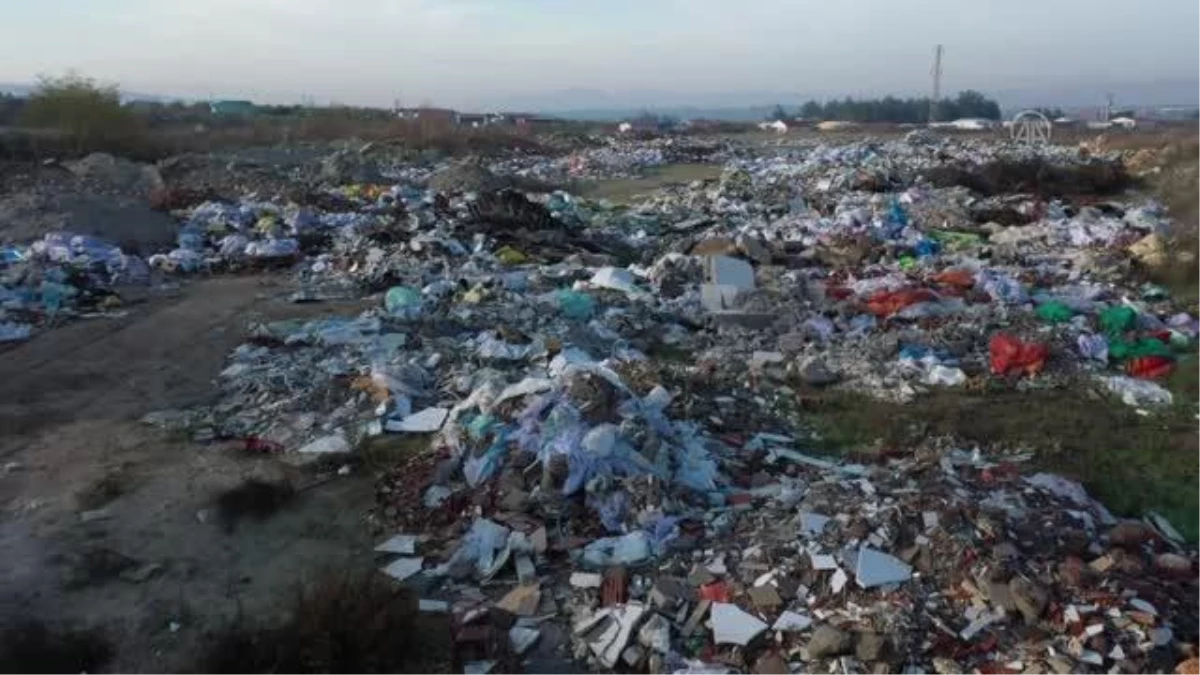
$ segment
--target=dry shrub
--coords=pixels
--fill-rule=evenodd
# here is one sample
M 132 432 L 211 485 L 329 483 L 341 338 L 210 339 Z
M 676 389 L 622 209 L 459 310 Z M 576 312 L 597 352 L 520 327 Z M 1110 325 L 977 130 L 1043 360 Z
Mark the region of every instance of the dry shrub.
M 216 499 L 216 504 L 219 522 L 227 531 L 231 531 L 240 520 L 247 518 L 258 520 L 264 520 L 275 514 L 295 497 L 295 488 L 287 480 L 271 481 L 252 478 L 244 481 L 238 485 L 219 494 Z
M 1166 205 L 1174 223 L 1174 228 L 1169 234 L 1171 255 L 1167 264 L 1152 273 L 1152 280 L 1169 288 L 1178 298 L 1194 304 L 1200 293 L 1200 286 L 1197 282 L 1197 258 L 1200 251 L 1200 144 L 1195 136 L 1168 147 L 1161 155 L 1162 164 L 1159 172 L 1148 179 L 1157 198 Z
M 263 672 L 326 673 L 451 672 L 455 659 L 449 615 L 419 614 L 415 595 L 373 572 L 367 573 L 328 572 L 300 590 L 286 619 L 276 627 L 251 626 L 239 621 L 213 639 L 196 671 L 201 672 L 228 673 L 259 673 Z
M 139 117 L 121 104 L 120 93 L 115 85 L 100 85 L 94 80 L 70 72 L 60 78 L 40 76 L 38 86 L 29 97 L 20 116 L 21 125 L 32 128 L 57 130 L 70 140 L 78 152 L 110 144 L 124 144 L 141 135 L 144 130 Z
M 0 631 L 0 672 L 11 673 L 42 673 L 95 672 L 104 666 L 113 657 L 113 648 L 105 636 L 98 630 L 53 629 L 40 621 L 31 619 Z

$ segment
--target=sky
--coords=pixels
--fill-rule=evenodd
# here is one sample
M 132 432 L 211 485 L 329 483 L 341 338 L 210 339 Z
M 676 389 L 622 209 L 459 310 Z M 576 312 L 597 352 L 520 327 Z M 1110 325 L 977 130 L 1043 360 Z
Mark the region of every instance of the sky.
M 796 98 L 883 94 L 926 95 L 935 44 L 944 44 L 943 92 L 972 88 L 986 92 L 1095 90 L 1159 83 L 1190 83 L 1189 97 L 1200 79 L 1200 4 L 1193 0 L 35 0 L 5 0 L 0 28 L 0 83 L 29 83 L 39 74 L 59 74 L 71 69 L 131 91 L 189 98 L 248 98 L 262 102 L 332 102 L 355 105 L 430 104 L 463 109 L 521 108 L 558 109 L 599 106 L 759 104 L 783 95 Z

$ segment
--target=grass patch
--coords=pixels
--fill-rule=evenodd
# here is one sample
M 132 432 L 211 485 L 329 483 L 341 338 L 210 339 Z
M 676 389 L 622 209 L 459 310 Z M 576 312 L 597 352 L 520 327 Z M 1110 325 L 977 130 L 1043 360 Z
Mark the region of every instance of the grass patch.
M 416 596 L 372 572 L 366 573 L 329 572 L 300 589 L 285 620 L 277 626 L 248 625 L 241 620 L 213 637 L 196 672 L 231 673 L 328 673 L 453 672 L 454 648 L 449 616 L 418 613 Z
M 1090 492 L 1115 513 L 1134 517 L 1152 509 L 1164 515 L 1191 541 L 1196 541 L 1200 529 L 1197 461 L 1198 445 L 1196 421 L 1197 379 L 1195 357 L 1183 361 L 1167 385 L 1176 396 L 1172 408 L 1146 418 L 1138 415 L 1133 409 L 1080 382 L 1066 389 L 1023 392 L 1005 389 L 979 392 L 937 391 L 906 404 L 884 402 L 859 394 L 836 392 L 805 399 L 806 420 L 820 433 L 823 450 L 857 453 L 873 453 L 915 445 L 928 436 L 951 436 L 971 445 L 1031 448 L 1036 454 L 1030 468 L 1049 470 L 1081 481 Z
M 31 619 L 0 631 L 0 672 L 13 673 L 43 673 L 96 672 L 111 660 L 114 650 L 102 632 L 97 630 L 53 629 L 40 621 Z
M 619 203 L 628 202 L 668 185 L 685 185 L 693 181 L 717 179 L 721 174 L 722 166 L 714 164 L 673 164 L 651 169 L 643 176 L 636 178 L 604 180 L 585 183 L 576 188 L 580 195 L 595 199 L 607 199 Z

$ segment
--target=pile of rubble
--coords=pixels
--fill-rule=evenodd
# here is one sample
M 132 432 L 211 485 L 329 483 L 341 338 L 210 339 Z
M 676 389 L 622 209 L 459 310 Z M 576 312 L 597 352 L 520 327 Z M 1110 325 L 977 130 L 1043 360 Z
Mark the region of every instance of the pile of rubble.
M 383 572 L 421 590 L 423 610 L 454 612 L 468 673 L 568 658 L 599 668 L 663 672 L 1043 672 L 1172 670 L 1197 650 L 1196 554 L 1162 517 L 1119 522 L 1074 482 L 1022 470 L 1023 455 L 988 456 L 940 438 L 873 464 L 834 462 L 807 454 L 808 432 L 794 411 L 800 388 L 844 389 L 902 402 L 931 391 L 999 380 L 1019 388 L 1092 385 L 1146 411 L 1173 402 L 1160 380 L 1195 343 L 1199 326 L 1163 289 L 1135 282 L 1134 269 L 1163 258 L 1166 215 L 1153 203 L 1063 192 L 1091 175 L 1116 184 L 1115 159 L 1061 148 L 1028 148 L 915 135 L 898 141 L 702 150 L 727 161 L 721 179 L 671 187 L 624 208 L 559 192 L 530 194 L 511 189 L 512 179 L 625 176 L 670 160 L 671 145 L 622 142 L 556 161 L 526 155 L 486 166 L 380 168 L 368 182 L 337 183 L 338 176 L 358 175 L 363 154 L 342 153 L 329 162 L 329 184 L 304 194 L 180 205 L 178 246 L 147 259 L 157 274 L 283 264 L 298 275 L 297 301 L 375 295 L 377 306 L 357 316 L 255 324 L 218 379 L 222 394 L 213 406 L 151 414 L 147 422 L 187 428 L 197 441 L 232 439 L 292 459 L 352 455 L 382 471 L 375 524 L 394 535 L 379 547 Z M 109 277 L 134 274 L 129 256 L 73 239 L 66 253 L 47 242 L 36 258 L 102 268 Z M 1022 167 L 1039 167 L 1028 192 L 1008 191 Z M 21 264 L 24 248 L 6 254 L 6 270 Z
M 454 612 L 468 673 L 566 657 L 603 669 L 691 672 L 1045 672 L 1171 670 L 1197 649 L 1196 554 L 1162 517 L 1119 522 L 1074 482 L 1020 470 L 1024 456 L 985 456 L 938 439 L 874 465 L 833 462 L 803 453 L 807 432 L 788 408 L 797 387 L 840 387 L 903 402 L 931 389 L 1001 378 L 1025 388 L 1087 382 L 1146 409 L 1172 400 L 1156 382 L 1195 341 L 1198 324 L 1159 289 L 1128 282 L 1131 260 L 1144 259 L 1167 222 L 1157 206 L 1028 194 L 983 195 L 967 186 L 934 187 L 924 176 L 947 166 L 1035 159 L 1066 167 L 1107 160 L 1059 150 L 913 140 L 790 149 L 733 158 L 720 180 L 665 190 L 625 209 L 561 194 L 525 195 L 511 190 L 445 193 L 412 183 L 336 187 L 320 208 L 255 204 L 198 206 L 182 230 L 195 244 L 166 258 L 213 264 L 283 240 L 294 255 L 307 232 L 328 236 L 298 267 L 306 301 L 339 293 L 379 292 L 381 304 L 357 317 L 256 325 L 221 377 L 223 399 L 213 407 L 153 417 L 153 422 L 186 424 L 198 439 L 231 438 L 290 456 L 357 453 L 371 466 L 392 466 L 380 483 L 377 526 L 402 532 L 380 545 L 384 573 L 422 590 L 424 610 Z

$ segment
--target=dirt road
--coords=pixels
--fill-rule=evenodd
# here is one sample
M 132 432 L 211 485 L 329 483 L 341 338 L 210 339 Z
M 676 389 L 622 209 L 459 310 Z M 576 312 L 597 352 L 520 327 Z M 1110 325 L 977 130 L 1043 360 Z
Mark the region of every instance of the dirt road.
M 360 309 L 353 306 L 288 304 L 283 281 L 259 276 L 199 280 L 171 297 L 159 297 L 130 309 L 126 317 L 82 320 L 50 331 L 0 353 L 0 505 L 0 541 L 7 558 L 0 575 L 0 625 L 36 617 L 54 626 L 101 627 L 117 651 L 106 669 L 122 671 L 192 670 L 209 634 L 237 616 L 271 617 L 298 582 L 327 568 L 355 568 L 371 564 L 371 538 L 362 518 L 373 497 L 369 477 L 352 475 L 303 492 L 291 506 L 264 522 L 244 521 L 229 533 L 213 518 L 213 495 L 250 477 L 276 477 L 285 471 L 277 459 L 248 457 L 221 446 L 197 444 L 137 421 L 148 412 L 194 404 L 213 394 L 212 382 L 252 317 L 283 318 Z

